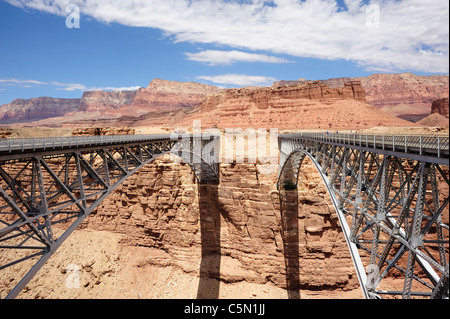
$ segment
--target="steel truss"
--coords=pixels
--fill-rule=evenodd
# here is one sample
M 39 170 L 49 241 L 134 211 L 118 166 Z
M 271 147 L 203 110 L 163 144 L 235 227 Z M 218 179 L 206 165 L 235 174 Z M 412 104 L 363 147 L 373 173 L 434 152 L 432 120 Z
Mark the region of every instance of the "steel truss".
M 51 256 L 72 233 L 99 204 L 128 178 L 148 163 L 165 154 L 174 154 L 191 167 L 199 183 L 217 183 L 219 174 L 218 163 L 218 152 L 220 148 L 220 139 L 215 136 L 204 138 L 187 137 L 171 139 L 168 137 L 162 138 L 123 143 L 123 139 L 110 139 L 108 144 L 87 145 L 56 148 L 51 148 L 45 151 L 36 149 L 31 150 L 23 149 L 17 152 L 0 154 L 0 271 L 20 264 L 21 269 L 29 269 L 6 297 L 15 298 Z M 58 224 L 58 231 L 53 227 Z
M 334 205 L 353 260 L 363 293 L 366 298 L 397 297 L 408 299 L 412 297 L 440 298 L 448 298 L 449 290 L 449 224 L 449 182 L 448 159 L 446 164 L 439 164 L 424 160 L 394 156 L 381 150 L 364 148 L 355 148 L 350 144 L 334 143 L 307 138 L 283 136 L 279 138 L 280 156 L 280 167 L 278 185 L 281 194 L 288 189 L 295 189 L 304 158 L 309 157 L 316 166 L 322 176 Z

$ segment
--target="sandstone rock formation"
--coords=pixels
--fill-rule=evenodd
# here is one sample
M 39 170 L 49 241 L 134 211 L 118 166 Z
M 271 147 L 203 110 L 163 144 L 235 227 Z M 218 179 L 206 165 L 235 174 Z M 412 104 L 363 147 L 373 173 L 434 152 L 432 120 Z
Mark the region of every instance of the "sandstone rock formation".
M 449 84 L 449 75 L 418 76 L 408 73 L 400 74 L 375 74 L 368 77 L 348 78 L 338 78 L 312 82 L 305 80 L 276 82 L 271 88 L 246 88 L 227 90 L 222 94 L 218 87 L 191 82 L 180 82 L 155 79 L 145 88 L 141 88 L 135 91 L 111 92 L 85 92 L 81 99 L 62 99 L 40 98 L 25 100 L 18 100 L 0 107 L 0 123 L 10 123 L 29 122 L 33 126 L 69 126 L 117 126 L 155 125 L 170 126 L 186 116 L 198 112 L 197 105 L 206 97 L 214 95 L 209 101 L 203 102 L 203 111 L 209 105 L 218 104 L 233 95 L 243 97 L 242 106 L 235 107 L 235 111 L 246 109 L 245 105 L 258 105 L 256 112 L 253 112 L 248 121 L 253 122 L 253 116 L 256 120 L 255 123 L 261 122 L 260 116 L 272 116 L 277 119 L 276 111 L 265 114 L 261 111 L 269 108 L 267 96 L 273 99 L 283 100 L 304 99 L 316 101 L 324 99 L 346 99 L 350 97 L 357 101 L 366 102 L 388 114 L 416 122 L 430 114 L 432 101 L 448 96 Z M 239 117 L 237 113 L 234 119 L 234 127 L 238 126 Z M 244 96 L 252 90 L 250 101 L 246 101 Z M 356 118 L 352 121 L 363 123 L 366 119 Z M 281 118 L 287 113 L 280 105 Z M 355 116 L 351 110 L 346 118 L 351 118 Z M 299 84 L 304 85 L 302 92 L 298 91 Z M 343 127 L 342 122 L 336 127 Z M 318 103 L 316 108 L 322 108 Z
M 362 86 L 366 93 L 367 102 L 389 114 L 406 118 L 412 115 L 420 119 L 430 114 L 431 105 L 434 100 L 448 96 L 449 86 L 449 75 L 420 76 L 409 73 L 403 73 L 399 74 L 374 74 L 367 77 L 345 78 L 337 78 L 322 80 L 321 82 L 333 88 L 340 87 L 346 82 L 351 81 L 360 81 Z M 285 81 L 274 83 L 274 86 L 283 85 L 292 85 L 306 82 L 301 78 L 299 81 Z
M 253 286 L 259 295 L 264 290 L 276 288 L 285 291 L 288 286 L 293 290 L 283 297 L 303 297 L 310 292 L 323 297 L 329 293 L 354 291 L 360 299 L 358 283 L 349 253 L 335 212 L 321 179 L 312 163 L 305 163 L 298 195 L 298 215 L 287 225 L 283 220 L 275 180 L 276 174 L 264 174 L 266 164 L 221 164 L 221 185 L 198 186 L 188 165 L 175 163 L 167 156 L 149 165 L 131 177 L 102 203 L 100 207 L 87 218 L 80 229 L 97 234 L 88 247 L 78 247 L 83 253 L 83 258 L 74 256 L 78 243 L 73 241 L 67 248 L 73 253 L 68 255 L 62 247 L 60 252 L 65 259 L 49 260 L 49 273 L 42 269 L 42 276 L 37 276 L 20 297 L 61 298 L 89 296 L 120 298 L 152 297 L 154 286 L 149 283 L 174 284 L 172 293 L 181 298 L 212 298 L 223 297 L 224 286 L 231 285 Z M 67 266 L 74 263 L 80 266 L 82 280 L 80 289 L 68 289 L 51 278 L 64 278 Z M 151 273 L 158 273 L 164 269 L 174 269 L 197 280 L 195 285 L 188 287 L 185 291 L 175 286 L 179 283 L 173 278 L 152 278 Z M 120 245 L 127 247 L 125 251 L 134 251 L 133 256 L 118 255 L 111 252 L 112 247 L 101 243 L 100 237 L 107 241 L 111 234 L 121 237 Z M 291 247 L 296 246 L 296 270 L 292 264 L 286 264 L 285 251 L 287 243 Z M 0 293 L 11 279 L 7 274 L 0 282 Z M 234 297 L 249 298 L 253 295 L 244 295 L 245 289 Z M 103 245 L 103 252 L 99 252 L 91 245 Z M 135 277 L 142 279 L 143 283 L 139 285 Z M 297 274 L 293 279 L 291 273 Z
M 126 127 L 101 127 L 99 128 L 82 128 L 74 129 L 72 132 L 72 136 L 89 136 L 110 135 L 134 135 L 135 133 L 135 129 Z
M 252 88 L 230 89 L 205 98 L 196 108 L 189 113 L 185 113 L 175 118 L 172 125 L 183 125 L 191 128 L 194 120 L 202 120 L 202 127 L 235 128 L 256 128 L 260 127 L 284 129 L 307 129 L 311 128 L 330 129 L 354 129 L 378 126 L 411 126 L 411 123 L 386 114 L 380 111 L 366 102 L 364 91 L 358 81 L 351 81 L 338 88 L 331 88 L 320 82 L 312 82 L 291 86 L 280 86 L 268 88 Z
M 218 92 L 220 89 L 214 86 L 207 85 L 193 82 L 184 82 L 170 81 L 158 79 L 154 79 L 146 88 L 141 89 L 136 92 L 136 96 L 133 102 L 134 105 L 145 105 L 171 107 L 192 107 L 197 105 L 205 96 Z
M 432 103 L 431 115 L 430 115 L 418 122 L 418 124 L 426 126 L 435 127 L 449 127 L 449 97 L 437 100 Z
M 94 91 L 84 92 L 81 99 L 56 99 L 43 97 L 27 100 L 19 99 L 7 104 L 0 106 L 0 123 L 39 122 L 29 124 L 34 126 L 41 125 L 60 125 L 65 122 L 92 121 L 103 120 L 109 127 L 115 119 L 130 116 L 135 118 L 153 111 L 163 111 L 195 106 L 207 95 L 220 91 L 218 87 L 192 82 L 184 82 L 170 81 L 155 79 L 145 88 L 141 88 L 135 91 Z M 42 119 L 50 119 L 45 121 Z
M 449 98 L 447 97 L 442 99 L 441 99 L 434 101 L 433 100 L 431 111 L 432 114 L 437 113 L 445 117 L 449 118 Z
M 88 111 L 116 109 L 120 107 L 125 105 L 129 105 L 133 104 L 134 99 L 136 95 L 136 91 L 117 91 L 113 92 L 103 91 L 90 91 L 88 92 L 84 92 L 80 102 L 80 110 L 84 111 Z
M 12 135 L 12 130 L 10 129 L 0 129 L 0 138 L 10 138 Z

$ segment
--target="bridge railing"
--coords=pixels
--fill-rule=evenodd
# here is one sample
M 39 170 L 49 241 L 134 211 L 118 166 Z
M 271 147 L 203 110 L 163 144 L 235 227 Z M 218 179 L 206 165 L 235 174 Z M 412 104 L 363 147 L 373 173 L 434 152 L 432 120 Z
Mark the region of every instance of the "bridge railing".
M 162 135 L 121 135 L 99 136 L 85 136 L 63 137 L 47 137 L 25 138 L 14 138 L 0 139 L 0 152 L 22 150 L 51 149 L 69 147 L 78 147 L 96 145 L 111 144 L 116 143 L 139 142 L 145 141 L 147 140 L 170 139 L 170 135 L 166 134 Z
M 63 137 L 47 137 L 25 138 L 12 138 L 0 139 L 0 152 L 7 152 L 31 150 L 33 151 L 38 150 L 45 150 L 62 148 L 85 147 L 99 145 L 115 144 L 141 142 L 152 141 L 177 139 L 184 138 L 184 135 L 158 134 L 153 134 L 149 135 L 133 135 L 85 136 Z
M 394 151 L 407 153 L 411 151 L 417 152 L 422 155 L 426 152 L 431 152 L 439 157 L 448 157 L 449 151 L 449 136 L 435 136 L 413 135 L 391 135 L 369 134 L 335 133 L 322 133 L 310 133 L 282 134 L 278 137 L 287 138 L 302 138 L 312 140 L 327 142 L 350 145 L 362 147 Z

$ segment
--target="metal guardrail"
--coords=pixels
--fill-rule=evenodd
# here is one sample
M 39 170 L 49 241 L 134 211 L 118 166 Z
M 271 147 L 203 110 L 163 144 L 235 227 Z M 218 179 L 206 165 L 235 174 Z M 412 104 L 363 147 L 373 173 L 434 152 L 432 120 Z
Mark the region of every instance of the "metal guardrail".
M 215 135 L 209 134 L 204 135 L 198 134 L 159 134 L 137 135 L 121 135 L 99 136 L 86 136 L 64 137 L 47 137 L 25 138 L 8 138 L 0 139 L 0 153 L 23 152 L 32 152 L 38 150 L 50 150 L 70 148 L 78 148 L 94 146 L 99 146 L 129 143 L 139 143 L 166 140 L 177 140 L 185 138 L 206 139 L 215 137 Z
M 436 154 L 440 159 L 444 154 L 448 158 L 449 148 L 449 136 L 434 136 L 412 135 L 391 135 L 359 134 L 327 133 L 299 133 L 297 134 L 282 134 L 278 137 L 285 138 L 296 139 L 300 138 L 318 141 L 336 143 L 340 144 L 385 150 L 408 153 L 412 151 L 417 152 L 421 155 L 428 153 Z
M 100 136 L 86 136 L 64 137 L 47 137 L 25 138 L 16 138 L 0 139 L 0 152 L 24 151 L 37 150 L 37 149 L 44 150 L 62 148 L 83 147 L 99 145 L 129 143 L 162 140 L 172 139 L 170 134 L 162 134 L 160 135 L 122 135 Z

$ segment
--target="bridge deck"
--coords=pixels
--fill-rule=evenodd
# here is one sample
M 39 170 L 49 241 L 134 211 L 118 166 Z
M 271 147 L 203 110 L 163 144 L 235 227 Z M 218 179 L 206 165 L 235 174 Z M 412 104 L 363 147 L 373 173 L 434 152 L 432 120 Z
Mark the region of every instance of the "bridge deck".
M 278 138 L 298 140 L 300 139 L 341 146 L 345 146 L 356 149 L 394 156 L 402 158 L 406 158 L 444 165 L 449 165 L 449 136 L 430 136 L 408 135 L 380 135 L 358 134 L 347 134 L 307 133 L 299 133 L 297 134 L 280 134 Z
M 34 154 L 41 153 L 41 155 L 55 155 L 65 153 L 69 150 L 84 150 L 95 149 L 101 147 L 109 147 L 119 145 L 126 145 L 140 143 L 150 143 L 160 141 L 170 141 L 179 140 L 185 138 L 189 138 L 202 139 L 202 136 L 198 135 L 159 134 L 153 134 L 151 135 L 122 135 L 100 136 L 86 136 L 64 137 L 48 137 L 26 138 L 14 138 L 0 139 L 0 161 L 4 161 L 22 158 Z

